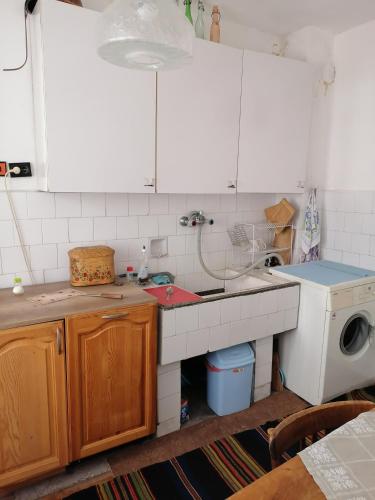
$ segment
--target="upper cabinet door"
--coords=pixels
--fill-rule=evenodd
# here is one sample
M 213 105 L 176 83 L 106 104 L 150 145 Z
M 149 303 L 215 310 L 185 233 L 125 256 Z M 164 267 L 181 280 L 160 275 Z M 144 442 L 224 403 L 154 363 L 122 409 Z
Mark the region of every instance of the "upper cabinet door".
M 158 74 L 157 147 L 157 191 L 163 193 L 230 193 L 235 191 L 237 167 L 240 107 L 242 60 L 243 51 L 207 41 L 195 40 L 193 64 L 185 69 Z
M 119 68 L 100 59 L 96 51 L 96 24 L 99 16 L 97 12 L 53 0 L 39 0 L 38 14 L 32 17 L 32 36 L 34 86 L 39 168 L 46 171 L 48 190 L 59 192 L 155 192 L 155 124 L 156 102 L 156 77 L 154 73 Z
M 239 157 L 238 172 L 238 192 L 287 193 L 298 193 L 303 191 L 307 167 L 313 91 L 313 74 L 311 65 L 298 61 L 249 51 L 244 51 L 243 69 Z

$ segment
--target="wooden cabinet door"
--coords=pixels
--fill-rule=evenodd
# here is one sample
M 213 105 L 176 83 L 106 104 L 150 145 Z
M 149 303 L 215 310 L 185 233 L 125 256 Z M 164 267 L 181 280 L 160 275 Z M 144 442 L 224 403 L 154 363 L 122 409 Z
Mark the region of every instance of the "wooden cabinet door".
M 244 55 L 243 68 L 238 176 L 237 192 L 278 193 L 303 193 L 308 159 L 313 91 L 313 68 L 306 63 L 294 60 L 245 50 Z
M 67 414 L 64 344 L 64 331 L 62 321 L 0 331 L 0 488 L 61 468 L 68 463 Z
M 38 169 L 46 167 L 47 189 L 56 192 L 110 192 L 155 193 L 155 126 L 156 104 L 156 75 L 152 72 L 130 70 L 109 64 L 97 55 L 95 32 L 100 13 L 53 0 L 39 0 L 36 13 L 31 18 L 33 31 L 32 44 L 35 107 L 37 131 Z
M 240 111 L 242 60 L 243 51 L 235 48 L 195 39 L 193 64 L 181 70 L 158 73 L 157 148 L 157 192 L 164 193 L 236 193 L 236 183 Z
M 153 433 L 156 425 L 155 394 L 156 380 L 156 306 L 145 305 L 78 315 L 67 319 L 67 348 L 68 394 L 70 421 L 71 459 L 75 460 Z

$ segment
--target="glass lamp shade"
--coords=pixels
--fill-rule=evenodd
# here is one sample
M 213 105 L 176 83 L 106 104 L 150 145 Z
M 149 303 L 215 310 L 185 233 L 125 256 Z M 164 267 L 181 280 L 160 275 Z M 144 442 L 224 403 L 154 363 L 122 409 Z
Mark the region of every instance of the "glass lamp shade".
M 192 59 L 194 34 L 193 27 L 178 8 L 175 0 L 114 0 L 102 14 L 100 18 L 98 28 L 99 43 L 97 51 L 100 57 L 109 62 L 116 65 L 129 68 L 156 71 L 179 68 L 189 63 Z

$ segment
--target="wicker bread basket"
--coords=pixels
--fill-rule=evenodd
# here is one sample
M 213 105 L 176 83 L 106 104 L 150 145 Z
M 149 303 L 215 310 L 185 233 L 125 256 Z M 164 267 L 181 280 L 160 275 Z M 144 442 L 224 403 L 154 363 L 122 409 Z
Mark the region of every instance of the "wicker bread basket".
M 72 286 L 88 286 L 113 283 L 115 281 L 114 262 L 114 251 L 112 248 L 105 246 L 94 246 L 92 247 L 79 247 L 72 249 L 68 252 L 70 260 L 70 266 L 71 282 Z

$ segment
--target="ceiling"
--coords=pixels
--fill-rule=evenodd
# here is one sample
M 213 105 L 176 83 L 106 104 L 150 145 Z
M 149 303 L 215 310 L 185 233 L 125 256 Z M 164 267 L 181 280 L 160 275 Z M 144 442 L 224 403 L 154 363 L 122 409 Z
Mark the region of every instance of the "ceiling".
M 223 20 L 227 18 L 234 22 L 275 34 L 283 35 L 293 32 L 306 26 L 316 26 L 334 33 L 338 33 L 369 21 L 375 19 L 375 0 L 216 0 L 222 10 Z M 112 1 L 110 0 L 83 0 L 84 6 L 98 10 L 102 9 Z M 214 3 L 214 0 L 208 0 L 206 4 Z

